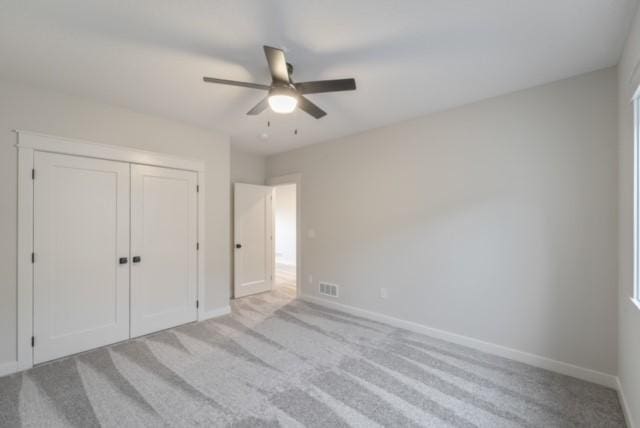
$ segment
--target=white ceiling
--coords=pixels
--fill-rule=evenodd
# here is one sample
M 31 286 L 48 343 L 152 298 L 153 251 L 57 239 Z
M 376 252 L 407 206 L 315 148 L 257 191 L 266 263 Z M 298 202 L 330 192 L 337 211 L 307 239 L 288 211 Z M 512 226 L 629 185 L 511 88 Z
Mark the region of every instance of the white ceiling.
M 220 1 L 188 0 L 174 1 L 0 0 L 0 77 L 91 98 L 143 112 L 168 117 L 229 133 L 235 146 L 256 153 L 269 154 L 370 129 L 417 116 L 617 64 L 637 0 L 236 0 Z M 294 67 L 294 81 L 355 77 L 358 88 L 355 92 L 308 95 L 329 114 L 318 121 L 301 112 L 283 116 L 270 112 L 251 118 L 244 114 L 265 95 L 261 91 L 203 83 L 202 75 L 269 84 L 270 80 L 261 45 L 265 44 L 283 48 Z

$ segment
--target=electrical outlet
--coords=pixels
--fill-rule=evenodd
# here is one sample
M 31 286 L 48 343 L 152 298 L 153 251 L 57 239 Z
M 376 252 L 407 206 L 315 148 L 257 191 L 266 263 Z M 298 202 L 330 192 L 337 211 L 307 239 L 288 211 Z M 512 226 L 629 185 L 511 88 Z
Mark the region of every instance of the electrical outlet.
M 383 299 L 388 299 L 388 289 L 386 288 L 380 288 L 380 297 Z

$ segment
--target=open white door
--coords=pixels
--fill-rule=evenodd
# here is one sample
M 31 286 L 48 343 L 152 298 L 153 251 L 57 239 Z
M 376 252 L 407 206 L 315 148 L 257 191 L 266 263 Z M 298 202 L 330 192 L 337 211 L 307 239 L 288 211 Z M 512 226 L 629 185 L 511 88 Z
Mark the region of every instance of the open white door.
M 123 340 L 129 337 L 129 164 L 118 162 L 40 152 L 36 152 L 34 158 L 36 176 L 34 182 L 34 329 L 35 345 L 33 356 L 35 364 Z
M 148 166 L 132 165 L 131 180 L 132 203 L 131 218 L 131 337 L 139 336 L 196 320 L 197 316 L 196 302 L 197 296 L 197 176 L 195 172 Z
M 235 183 L 234 190 L 234 297 L 237 298 L 270 290 L 272 286 L 273 270 L 274 265 L 273 258 L 273 187 L 265 186 Z

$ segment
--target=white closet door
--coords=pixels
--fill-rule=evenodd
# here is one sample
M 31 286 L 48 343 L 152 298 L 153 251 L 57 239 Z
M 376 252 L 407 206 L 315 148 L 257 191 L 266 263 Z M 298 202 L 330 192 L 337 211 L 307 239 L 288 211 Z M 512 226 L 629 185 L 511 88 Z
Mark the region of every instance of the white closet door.
M 36 177 L 34 183 L 34 334 L 35 338 L 34 364 L 123 340 L 129 338 L 129 265 L 119 263 L 119 258 L 129 258 L 129 164 L 117 162 L 40 152 L 35 152 L 34 159 Z
M 237 183 L 234 186 L 234 238 L 235 242 L 234 263 L 234 297 L 237 298 L 270 290 L 272 286 L 272 278 L 274 262 L 273 255 L 273 214 L 272 201 L 273 187 L 238 183 Z
M 131 246 L 132 263 L 131 268 L 131 336 L 138 336 L 197 320 L 196 302 L 197 296 L 197 196 L 196 191 L 197 173 L 150 166 L 132 165 L 131 187 L 132 191 Z

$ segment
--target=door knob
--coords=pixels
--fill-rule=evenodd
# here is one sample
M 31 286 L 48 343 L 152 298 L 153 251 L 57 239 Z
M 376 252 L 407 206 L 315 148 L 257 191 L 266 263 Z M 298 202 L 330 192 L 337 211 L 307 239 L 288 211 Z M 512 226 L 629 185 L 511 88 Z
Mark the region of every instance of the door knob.
M 242 248 L 242 245 L 241 244 L 237 244 L 234 246 L 238 249 Z
M 139 263 L 141 261 L 141 257 L 139 256 L 134 256 L 132 259 L 133 263 Z
M 128 260 L 128 258 L 126 257 L 122 257 L 120 258 L 119 259 L 119 264 L 127 264 Z

